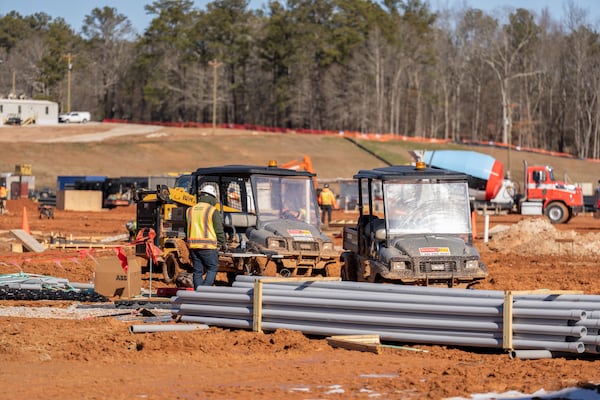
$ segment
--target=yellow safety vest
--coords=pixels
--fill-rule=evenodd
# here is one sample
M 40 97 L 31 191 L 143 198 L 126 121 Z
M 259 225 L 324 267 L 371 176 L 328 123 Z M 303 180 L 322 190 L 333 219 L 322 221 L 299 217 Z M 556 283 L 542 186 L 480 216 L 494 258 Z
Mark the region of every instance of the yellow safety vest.
M 320 204 L 323 205 L 328 206 L 326 205 L 331 205 L 335 206 L 336 203 L 334 194 L 328 189 L 323 189 L 320 194 L 320 200 L 321 200 Z
M 217 235 L 213 225 L 212 218 L 216 208 L 207 203 L 200 202 L 193 207 L 188 208 L 187 213 L 187 240 L 189 248 L 196 249 L 217 249 L 218 247 Z

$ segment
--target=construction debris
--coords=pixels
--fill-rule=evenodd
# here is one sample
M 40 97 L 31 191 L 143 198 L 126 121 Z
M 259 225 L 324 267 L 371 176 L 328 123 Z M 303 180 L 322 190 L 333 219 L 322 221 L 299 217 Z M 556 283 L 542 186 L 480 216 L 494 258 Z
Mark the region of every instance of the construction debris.
M 335 347 L 366 352 L 371 352 L 377 354 L 381 353 L 382 349 L 379 335 L 345 335 L 343 336 L 332 336 L 327 338 L 328 345 Z
M 23 229 L 14 229 L 10 230 L 11 234 L 15 236 L 15 237 L 22 242 L 26 249 L 33 252 L 40 253 L 45 251 L 45 247 L 40 243 L 32 236 Z

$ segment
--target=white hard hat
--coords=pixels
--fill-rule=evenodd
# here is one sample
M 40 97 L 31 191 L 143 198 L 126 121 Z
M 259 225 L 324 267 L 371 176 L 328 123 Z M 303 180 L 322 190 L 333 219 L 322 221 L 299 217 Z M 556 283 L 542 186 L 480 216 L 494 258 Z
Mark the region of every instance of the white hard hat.
M 206 185 L 201 189 L 201 193 L 204 193 L 212 196 L 216 198 L 216 191 L 213 185 Z

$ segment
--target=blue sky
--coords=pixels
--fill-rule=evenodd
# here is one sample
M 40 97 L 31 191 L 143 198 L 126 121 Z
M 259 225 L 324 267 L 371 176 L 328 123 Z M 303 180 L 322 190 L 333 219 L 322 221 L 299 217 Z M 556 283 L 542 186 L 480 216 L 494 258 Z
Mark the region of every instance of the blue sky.
M 84 17 L 90 13 L 92 9 L 107 6 L 116 8 L 118 12 L 128 17 L 138 33 L 142 33 L 149 23 L 152 17 L 146 14 L 144 6 L 154 1 L 147 0 L 35 0 L 0 0 L 0 16 L 14 10 L 24 16 L 33 14 L 37 12 L 43 12 L 54 18 L 61 17 L 76 31 L 80 31 Z M 539 13 L 545 7 L 549 8 L 552 16 L 556 19 L 562 18 L 566 0 L 466 0 L 462 1 L 450 0 L 429 0 L 429 4 L 433 7 L 445 7 L 465 3 L 489 12 L 500 10 L 506 6 L 514 8 L 525 8 Z M 576 5 L 588 11 L 589 22 L 595 25 L 600 21 L 600 0 L 573 0 Z M 259 0 L 251 0 L 250 7 L 254 9 L 259 8 L 266 2 Z M 203 9 L 209 0 L 194 0 L 195 6 Z

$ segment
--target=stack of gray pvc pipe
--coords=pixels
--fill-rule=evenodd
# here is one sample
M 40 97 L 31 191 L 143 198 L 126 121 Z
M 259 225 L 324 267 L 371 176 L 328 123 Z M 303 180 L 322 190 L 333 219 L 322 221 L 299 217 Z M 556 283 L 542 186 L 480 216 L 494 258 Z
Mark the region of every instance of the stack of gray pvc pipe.
M 500 291 L 440 288 L 332 281 L 282 282 L 269 282 L 264 279 L 262 289 L 261 328 L 266 331 L 281 329 L 297 330 L 307 334 L 328 336 L 335 335 L 376 334 L 384 341 L 423 344 L 454 345 L 472 347 L 503 348 L 503 322 L 504 292 Z M 526 358 L 545 357 L 555 352 L 584 353 L 600 354 L 600 295 L 582 295 L 516 294 L 513 299 L 512 340 L 513 355 L 519 358 L 519 350 Z M 253 301 L 255 280 L 265 277 L 239 276 L 231 287 L 203 287 L 196 291 L 179 291 L 173 299 L 175 306 L 173 311 L 182 321 L 200 323 L 223 327 L 253 329 Z

